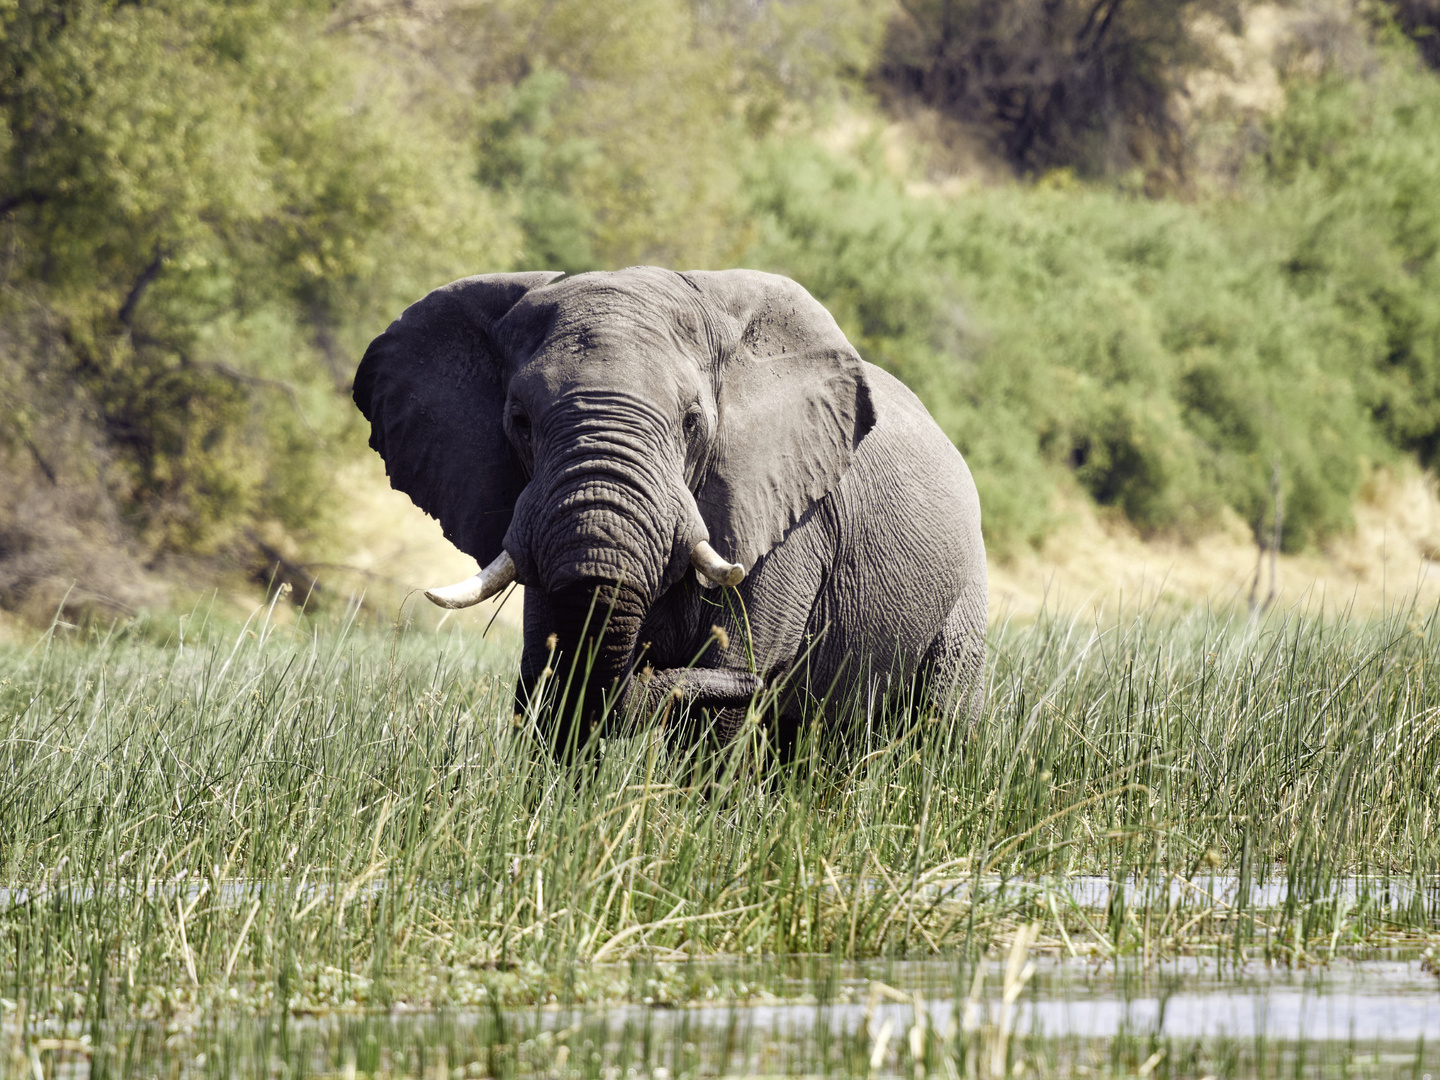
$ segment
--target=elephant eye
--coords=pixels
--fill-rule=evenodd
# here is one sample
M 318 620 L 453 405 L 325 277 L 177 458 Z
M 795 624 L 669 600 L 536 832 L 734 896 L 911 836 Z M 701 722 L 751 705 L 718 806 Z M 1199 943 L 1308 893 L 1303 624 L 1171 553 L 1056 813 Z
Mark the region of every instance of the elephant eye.
M 527 415 L 518 411 L 511 414 L 510 418 L 512 427 L 517 436 L 523 441 L 529 441 L 531 433 L 531 422 Z
M 701 427 L 702 421 L 702 414 L 698 407 L 694 407 L 686 413 L 683 422 L 683 431 L 687 437 L 693 437 L 697 434 Z

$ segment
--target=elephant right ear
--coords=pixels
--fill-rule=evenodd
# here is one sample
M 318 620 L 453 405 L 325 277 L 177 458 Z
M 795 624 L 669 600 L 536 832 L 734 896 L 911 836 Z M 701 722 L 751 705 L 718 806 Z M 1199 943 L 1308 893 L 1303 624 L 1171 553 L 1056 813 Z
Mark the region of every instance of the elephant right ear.
M 526 481 L 502 428 L 505 397 L 501 354 L 493 338 L 493 327 L 526 293 L 563 275 L 557 271 L 472 276 L 436 289 L 412 305 L 369 345 L 354 378 L 353 399 L 371 425 L 370 446 L 382 455 L 392 486 L 441 523 L 445 537 L 484 566 L 498 556 L 518 497 Z
M 719 326 L 729 325 L 729 341 L 722 347 L 717 379 L 718 428 L 714 458 L 695 498 L 717 553 L 749 570 L 815 505 L 831 491 L 850 466 L 857 446 L 874 424 L 874 411 L 863 361 L 825 308 L 797 283 L 781 276 L 749 270 L 687 272 L 681 276 L 705 299 Z

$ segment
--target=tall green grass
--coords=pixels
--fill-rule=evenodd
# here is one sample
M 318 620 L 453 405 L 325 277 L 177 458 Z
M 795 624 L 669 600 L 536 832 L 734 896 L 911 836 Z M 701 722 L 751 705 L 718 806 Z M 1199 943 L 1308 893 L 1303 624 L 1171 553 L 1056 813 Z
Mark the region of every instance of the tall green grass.
M 52 1017 L 160 1016 L 197 1006 L 287 1010 L 406 1001 L 439 1005 L 629 997 L 637 992 L 609 961 L 807 953 L 851 957 L 978 953 L 1034 924 L 1037 945 L 1067 954 L 1162 956 L 1195 949 L 1304 962 L 1372 944 L 1434 940 L 1439 924 L 1440 796 L 1440 629 L 1433 615 L 1406 609 L 1371 624 L 1286 615 L 1263 623 L 1201 612 L 1177 620 L 1143 615 L 1104 625 L 1060 619 L 993 631 L 988 706 L 972 728 L 924 713 L 914 723 L 876 721 L 870 747 L 839 755 L 806 751 L 786 769 L 761 768 L 763 728 L 749 727 L 719 771 L 671 750 L 660 735 L 611 740 L 597 765 L 563 770 L 515 731 L 511 694 L 516 644 L 343 625 L 225 629 L 196 618 L 163 642 L 132 625 L 77 643 L 53 637 L 0 659 L 0 996 Z M 703 980 L 666 991 L 677 999 L 724 992 Z M 1249 885 L 1278 882 L 1276 901 L 1256 906 Z M 1070 888 L 1077 875 L 1099 875 L 1098 900 Z
M 39 1038 L 10 1056 L 17 1076 L 41 1067 L 47 1075 L 75 1074 L 87 1062 L 91 1075 L 188 1078 L 245 1076 L 410 1078 L 535 1077 L 600 1080 L 639 1076 L 657 1080 L 706 1077 L 965 1077 L 969 1080 L 1000 1080 L 1004 1077 L 1214 1077 L 1218 1080 L 1294 1076 L 1312 1080 L 1423 1077 L 1440 1058 L 1432 1043 L 1328 1026 L 1301 1039 L 1269 1029 L 1262 1017 L 1258 1035 L 1167 1035 L 1142 1005 L 1136 1024 L 1105 1033 L 1046 1031 L 1014 1004 L 995 999 L 1001 980 L 991 976 L 985 999 L 967 1000 L 963 985 L 949 1003 L 903 998 L 887 984 L 862 981 L 877 965 L 834 978 L 836 965 L 828 965 L 829 976 L 804 983 L 811 1001 L 777 1009 L 551 1008 L 450 1010 L 419 1014 L 337 1014 L 299 1020 L 261 1018 L 182 1029 L 142 1022 L 130 1023 L 108 1043 L 91 1045 L 81 1039 Z M 1107 989 L 1113 1004 L 1142 1004 L 1145 998 L 1173 1014 L 1185 1008 L 1162 979 L 1144 979 L 1133 969 Z M 980 994 L 985 979 L 963 981 Z M 1002 984 L 1008 992 L 1017 982 L 1008 971 Z M 1254 1004 L 1263 1014 L 1264 998 L 1256 994 Z

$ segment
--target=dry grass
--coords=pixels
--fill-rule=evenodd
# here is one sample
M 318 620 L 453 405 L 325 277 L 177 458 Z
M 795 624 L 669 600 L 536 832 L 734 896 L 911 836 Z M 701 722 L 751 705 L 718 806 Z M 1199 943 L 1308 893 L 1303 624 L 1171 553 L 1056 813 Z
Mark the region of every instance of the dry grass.
M 1189 543 L 1167 538 L 1143 539 L 1128 523 L 1075 498 L 1065 507 L 1069 521 L 1040 551 L 989 567 L 991 620 L 1009 617 L 1031 618 L 1046 606 L 1050 611 L 1103 612 L 1147 603 L 1182 610 L 1198 605 L 1246 605 L 1256 567 L 1256 550 L 1244 525 L 1233 519 L 1226 528 Z M 1356 531 L 1329 544 L 1325 550 L 1280 557 L 1276 606 L 1316 601 L 1328 613 L 1349 609 L 1367 617 L 1416 596 L 1422 608 L 1440 601 L 1440 499 L 1434 477 L 1412 471 L 1401 474 L 1377 471 L 1354 510 Z M 311 553 L 322 579 L 338 591 L 365 595 L 377 610 L 393 616 L 409 590 L 464 578 L 475 571 L 474 562 L 448 544 L 436 523 L 388 485 L 379 456 L 366 455 L 337 469 L 335 485 L 346 492 L 348 509 L 334 535 L 317 544 Z M 454 613 L 444 626 L 480 631 L 490 624 L 496 606 L 492 601 L 472 611 Z M 442 617 L 413 595 L 404 607 L 407 618 L 438 626 Z M 518 595 L 505 603 L 496 624 L 518 630 L 522 605 Z M 1266 560 L 1258 592 L 1262 599 L 1269 591 L 1269 564 Z
M 1205 603 L 1218 608 L 1247 606 L 1258 554 L 1245 526 L 1233 519 L 1225 529 L 1188 543 L 1170 539 L 1143 540 L 1125 520 L 1106 515 L 1077 500 L 1067 507 L 1069 521 L 1040 551 L 989 568 L 991 620 L 1014 615 L 1028 620 L 1043 609 L 1096 613 L 1151 604 L 1181 610 Z M 1440 602 L 1440 503 L 1434 477 L 1411 472 L 1400 475 L 1377 471 L 1354 510 L 1356 527 L 1352 535 L 1333 540 L 1324 550 L 1279 557 L 1275 607 L 1312 603 L 1330 614 L 1348 610 L 1367 618 L 1413 598 L 1422 609 Z M 1257 595 L 1262 601 L 1269 592 L 1269 559 L 1265 561 Z
M 1239 520 L 1191 544 L 1171 539 L 1142 539 L 1129 524 L 1076 499 L 1067 506 L 1068 522 L 1041 550 L 989 568 L 991 620 L 1009 617 L 1031 618 L 1046 606 L 1050 611 L 1104 612 L 1150 603 L 1179 610 L 1206 604 L 1219 608 L 1246 604 L 1256 567 L 1256 549 Z M 1440 502 L 1434 478 L 1411 471 L 1401 475 L 1378 471 L 1355 508 L 1356 528 L 1353 535 L 1335 540 L 1325 550 L 1280 557 L 1277 606 L 1316 601 L 1329 613 L 1348 609 L 1367 617 L 1416 596 L 1422 608 L 1440 601 Z M 317 546 L 311 558 L 351 569 L 318 571 L 335 589 L 367 595 L 376 609 L 393 616 L 408 590 L 460 579 L 474 572 L 474 562 L 446 542 L 437 523 L 388 486 L 379 456 L 367 455 L 338 469 L 335 484 L 348 493 L 348 511 L 335 535 Z M 482 631 L 496 612 L 492 602 L 471 611 L 454 613 L 444 626 Z M 405 606 L 406 616 L 430 627 L 443 617 L 415 596 Z M 496 624 L 518 630 L 522 603 L 517 595 L 508 601 L 496 619 Z M 1270 589 L 1268 559 L 1258 592 L 1262 599 Z

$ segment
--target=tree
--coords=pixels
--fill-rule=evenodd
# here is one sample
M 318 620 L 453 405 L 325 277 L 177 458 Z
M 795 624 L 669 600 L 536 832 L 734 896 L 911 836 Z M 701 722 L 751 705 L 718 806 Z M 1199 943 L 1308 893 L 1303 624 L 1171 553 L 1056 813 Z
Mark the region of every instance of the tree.
M 1239 17 L 1228 0 L 900 0 L 900 12 L 890 25 L 877 75 L 881 88 L 894 97 L 917 100 L 963 122 L 980 126 L 1019 174 L 1032 174 L 1067 165 L 1085 176 L 1119 172 L 1136 165 L 1182 176 L 1185 165 L 1184 139 L 1171 107 L 1187 71 L 1204 59 L 1204 50 L 1190 32 L 1191 20 L 1201 9 Z
M 0 457 L 13 483 L 0 506 L 0 602 L 17 603 L 42 584 L 94 577 L 96 545 L 127 552 L 137 566 L 175 553 L 243 555 L 249 532 L 269 523 L 300 533 L 322 518 L 317 452 L 348 423 L 333 388 L 348 381 L 358 333 L 380 329 L 355 317 L 374 306 L 391 312 L 424 288 L 473 266 L 475 248 L 514 246 L 459 155 L 436 154 L 446 140 L 423 137 L 424 122 L 399 115 L 383 79 L 351 39 L 324 33 L 329 6 L 252 0 L 222 5 L 180 0 L 141 5 L 92 0 L 51 3 L 23 0 L 0 13 L 0 224 L 6 240 L 0 310 L 6 346 L 0 360 Z
M 1440 70 L 1440 0 L 1390 0 L 1390 7 L 1397 23 L 1404 32 L 1414 40 L 1422 57 L 1431 68 Z

